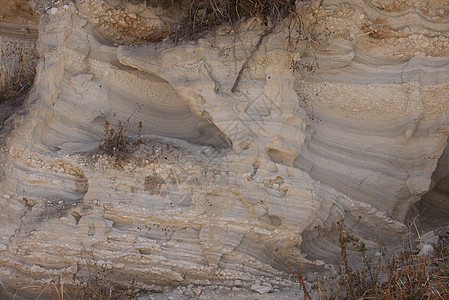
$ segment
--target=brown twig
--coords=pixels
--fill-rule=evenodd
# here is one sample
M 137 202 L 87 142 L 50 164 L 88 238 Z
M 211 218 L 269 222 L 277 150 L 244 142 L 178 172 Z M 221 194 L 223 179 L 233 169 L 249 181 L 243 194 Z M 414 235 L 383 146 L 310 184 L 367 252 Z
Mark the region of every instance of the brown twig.
M 353 285 L 352 280 L 351 273 L 348 262 L 346 249 L 344 231 L 344 219 L 341 220 L 341 221 L 337 223 L 339 231 L 339 240 L 341 251 L 341 256 L 343 259 L 345 271 L 347 278 L 349 298 L 350 300 L 353 299 L 354 293 Z
M 264 38 L 271 33 L 274 29 L 276 25 L 276 22 L 271 25 L 271 26 L 267 28 L 260 34 L 259 39 L 257 43 L 252 49 L 249 56 L 248 57 L 245 61 L 240 70 L 237 77 L 231 90 L 232 93 L 236 93 L 235 92 L 241 79 L 243 75 L 244 70 L 247 68 L 250 60 L 253 56 L 260 46 Z
M 305 285 L 303 276 L 302 271 L 302 264 L 301 267 L 298 267 L 298 271 L 297 274 L 298 280 L 301 285 L 302 288 L 304 292 L 304 299 L 311 299 L 311 298 L 307 290 L 307 287 Z
M 307 299 L 305 298 L 311 299 L 311 298 L 307 290 L 307 288 L 304 281 L 303 273 L 303 269 L 304 269 L 302 264 L 299 266 L 298 267 L 296 271 L 288 262 L 285 262 L 286 264 L 290 269 L 292 271 L 297 274 L 297 278 L 301 288 L 303 289 L 304 293 L 304 300 Z

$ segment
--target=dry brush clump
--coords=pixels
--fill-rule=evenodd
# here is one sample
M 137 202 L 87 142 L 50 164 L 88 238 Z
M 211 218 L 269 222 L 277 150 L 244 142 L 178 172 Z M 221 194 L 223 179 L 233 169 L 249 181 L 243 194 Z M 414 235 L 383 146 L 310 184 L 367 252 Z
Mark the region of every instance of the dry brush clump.
M 8 42 L 2 44 L 0 52 L 0 102 L 16 99 L 26 94 L 33 84 L 36 73 L 36 67 L 38 60 L 38 56 L 34 47 L 27 45 L 22 46 L 16 43 Z
M 138 134 L 137 138 L 133 139 L 129 138 L 129 131 L 135 126 L 135 122 L 131 121 L 131 116 L 124 122 L 118 120 L 117 126 L 115 128 L 105 119 L 104 126 L 104 139 L 99 147 L 103 151 L 114 158 L 115 162 L 118 162 L 126 160 L 136 145 L 143 143 L 142 134 L 142 130 L 143 126 L 142 122 L 138 122 Z
M 233 27 L 238 23 L 253 18 L 257 19 L 262 24 L 266 26 L 287 19 L 291 22 L 293 20 L 300 26 L 295 4 L 297 0 L 123 0 L 124 3 L 130 3 L 136 5 L 143 5 L 158 8 L 162 8 L 166 13 L 163 19 L 171 25 L 173 34 L 172 39 L 176 42 L 183 40 L 194 40 L 220 25 L 230 25 Z
M 365 299 L 449 299 L 449 250 L 445 244 L 449 239 L 449 235 L 441 236 L 433 254 L 424 254 L 413 250 L 410 245 L 405 247 L 400 253 L 390 253 L 380 240 L 377 263 L 367 254 L 368 250 L 365 243 L 351 232 L 358 222 L 350 228 L 345 227 L 344 220 L 340 220 L 337 224 L 337 232 L 324 231 L 335 235 L 339 243 L 341 260 L 337 274 L 326 275 L 317 279 L 311 289 L 306 287 L 303 278 L 303 268 L 296 269 L 300 287 L 304 292 L 304 299 Z M 348 255 L 349 250 L 358 252 L 361 262 L 357 268 L 350 267 L 350 259 Z

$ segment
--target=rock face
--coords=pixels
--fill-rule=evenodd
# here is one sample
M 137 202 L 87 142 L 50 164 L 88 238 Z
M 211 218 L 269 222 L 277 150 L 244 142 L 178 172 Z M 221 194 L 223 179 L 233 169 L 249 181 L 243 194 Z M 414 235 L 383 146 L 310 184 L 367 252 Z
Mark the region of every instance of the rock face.
M 265 28 L 243 23 L 235 35 L 230 28 L 222 28 L 200 40 L 175 46 L 166 41 L 137 46 L 128 44 L 142 38 L 133 17 L 142 18 L 130 9 L 117 12 L 127 14 L 130 24 L 117 25 L 107 7 L 92 12 L 84 1 L 53 7 L 41 18 L 39 44 L 40 60 L 35 84 L 20 114 L 11 117 L 8 123 L 14 129 L 4 141 L 0 193 L 0 279 L 10 292 L 27 282 L 72 274 L 92 255 L 105 269 L 113 269 L 117 283 L 124 284 L 134 279 L 138 287 L 152 290 L 164 285 L 252 280 L 261 276 L 287 278 L 286 265 L 304 264 L 314 268 L 333 263 L 340 250 L 331 232 L 341 218 L 351 227 L 373 250 L 379 238 L 392 248 L 407 231 L 405 219 L 410 207 L 435 185 L 434 193 L 444 193 L 438 199 L 447 210 L 447 162 L 449 71 L 449 21 L 447 3 L 434 1 L 416 8 L 412 2 L 370 1 L 353 0 L 343 3 L 327 0 L 322 3 L 297 4 L 297 11 L 303 18 L 304 30 L 297 43 L 288 43 L 289 31 L 281 25 L 265 39 L 253 57 L 235 93 L 231 92 L 237 73 Z M 118 121 L 132 144 L 120 161 L 97 150 L 108 129 L 119 130 Z M 159 28 L 163 22 L 146 11 L 145 28 Z M 423 202 L 432 203 L 436 199 L 429 193 Z M 168 30 L 151 35 L 158 41 Z M 441 156 L 438 172 L 432 177 Z

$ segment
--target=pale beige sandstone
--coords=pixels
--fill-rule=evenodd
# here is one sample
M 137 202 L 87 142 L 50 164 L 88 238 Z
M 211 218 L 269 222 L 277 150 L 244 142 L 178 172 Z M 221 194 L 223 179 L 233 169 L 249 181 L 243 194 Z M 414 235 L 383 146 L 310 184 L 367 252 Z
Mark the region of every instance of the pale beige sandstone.
M 286 42 L 287 32 L 280 27 L 265 40 L 251 61 L 235 94 L 230 91 L 241 65 L 264 28 L 241 24 L 241 35 L 230 34 L 226 27 L 199 40 L 174 46 L 167 41 L 139 46 L 114 46 L 115 41 L 99 29 L 96 17 L 80 5 L 57 9 L 42 18 L 40 28 L 38 77 L 22 114 L 10 119 L 15 129 L 7 138 L 2 157 L 3 167 L 1 191 L 0 281 L 12 290 L 30 282 L 73 274 L 92 252 L 100 265 L 114 270 L 113 279 L 125 285 L 135 278 L 138 287 L 154 290 L 166 285 L 218 283 L 231 286 L 240 279 L 249 287 L 257 278 L 282 278 L 284 285 L 294 284 L 288 277 L 288 264 L 324 269 L 325 264 L 333 264 L 340 252 L 334 236 L 315 227 L 333 230 L 341 218 L 350 226 L 363 217 L 353 231 L 375 252 L 378 238 L 391 248 L 397 246 L 407 232 L 405 218 L 408 211 L 431 187 L 431 177 L 447 144 L 449 71 L 448 44 L 449 19 L 434 2 L 422 5 L 429 11 L 417 10 L 409 3 L 391 8 L 387 2 L 373 5 L 360 0 L 346 2 L 326 1 L 298 7 L 308 34 L 294 47 Z M 137 122 L 142 121 L 145 144 L 138 147 L 129 161 L 116 166 L 111 158 L 94 152 L 102 138 L 105 118 L 113 125 L 129 118 L 136 123 L 128 135 L 137 137 Z M 435 176 L 435 181 L 448 176 L 443 170 Z

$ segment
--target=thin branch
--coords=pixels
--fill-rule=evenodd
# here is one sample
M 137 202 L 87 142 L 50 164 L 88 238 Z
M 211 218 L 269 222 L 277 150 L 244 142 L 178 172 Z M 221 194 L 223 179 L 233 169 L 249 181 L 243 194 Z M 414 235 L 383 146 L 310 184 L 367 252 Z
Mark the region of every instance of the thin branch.
M 260 34 L 259 39 L 257 43 L 252 49 L 249 56 L 248 57 L 245 61 L 240 70 L 237 77 L 231 90 L 232 93 L 236 93 L 235 92 L 241 79 L 243 75 L 244 70 L 248 67 L 249 62 L 262 43 L 263 39 L 273 31 L 276 25 L 276 21 L 270 27 L 266 29 Z

